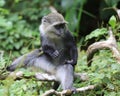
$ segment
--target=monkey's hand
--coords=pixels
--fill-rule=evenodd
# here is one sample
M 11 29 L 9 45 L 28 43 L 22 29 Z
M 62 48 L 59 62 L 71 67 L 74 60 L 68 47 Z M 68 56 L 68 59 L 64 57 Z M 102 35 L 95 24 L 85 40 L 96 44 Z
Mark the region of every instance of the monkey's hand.
M 65 64 L 71 64 L 73 66 L 77 65 L 76 64 L 73 60 L 73 59 L 69 60 L 65 60 Z
M 55 58 L 59 56 L 59 51 L 54 49 L 53 47 L 48 45 L 44 45 L 42 48 L 43 52 L 50 56 L 50 57 L 54 59 Z
M 55 58 L 59 56 L 59 52 L 60 51 L 56 50 L 52 53 L 52 57 Z

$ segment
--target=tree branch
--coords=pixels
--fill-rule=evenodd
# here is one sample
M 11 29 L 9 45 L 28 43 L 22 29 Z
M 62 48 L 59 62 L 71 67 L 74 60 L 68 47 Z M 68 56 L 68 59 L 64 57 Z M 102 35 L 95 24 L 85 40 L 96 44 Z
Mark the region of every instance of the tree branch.
M 117 62 L 120 63 L 120 53 L 117 46 L 115 37 L 114 37 L 111 29 L 110 28 L 108 32 L 109 36 L 108 40 L 104 41 L 96 42 L 90 45 L 87 50 L 87 65 L 90 66 L 91 66 L 93 55 L 94 57 L 95 52 L 99 50 L 99 49 L 103 49 L 106 48 L 111 50 L 113 54 L 113 57 L 116 58 Z
M 45 73 L 37 73 L 34 75 L 28 76 L 24 76 L 24 73 L 21 71 L 17 71 L 19 72 L 10 72 L 8 76 L 6 77 L 10 78 L 9 77 L 14 79 L 27 78 L 35 77 L 37 80 L 44 81 L 57 81 L 56 77 L 53 75 L 52 75 Z M 85 73 L 74 73 L 74 77 L 76 78 L 80 78 L 80 80 L 84 81 L 88 80 L 88 75 Z M 4 77 L 4 79 L 5 79 L 5 78 Z
M 60 92 L 56 91 L 53 89 L 47 91 L 41 96 L 47 96 L 54 95 L 59 96 L 72 95 L 74 93 L 70 90 L 64 90 Z M 76 93 L 81 92 L 83 92 L 94 89 L 95 87 L 95 85 L 89 85 L 89 86 L 78 88 L 76 89 Z

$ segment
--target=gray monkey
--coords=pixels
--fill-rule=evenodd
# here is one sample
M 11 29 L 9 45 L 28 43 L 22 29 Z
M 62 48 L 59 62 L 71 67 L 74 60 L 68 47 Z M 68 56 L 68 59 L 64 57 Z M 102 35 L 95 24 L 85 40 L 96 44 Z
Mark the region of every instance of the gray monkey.
M 69 89 L 74 90 L 73 84 L 74 76 L 74 68 L 77 63 L 78 52 L 77 51 L 77 47 L 75 43 L 75 41 L 73 37 L 69 31 L 67 27 L 67 23 L 62 15 L 56 12 L 55 12 L 48 14 L 49 15 L 43 17 L 41 21 L 41 25 L 39 26 L 41 43 L 41 49 L 37 49 L 16 59 L 11 65 L 7 67 L 7 70 L 12 71 L 14 71 L 17 67 L 21 67 L 26 66 L 26 67 L 31 66 L 33 66 L 41 69 L 48 73 L 53 75 L 56 76 L 57 80 L 54 84 L 53 88 L 56 90 L 59 86 L 60 83 L 61 85 L 63 90 L 65 90 Z M 41 54 L 39 53 L 44 52 Z

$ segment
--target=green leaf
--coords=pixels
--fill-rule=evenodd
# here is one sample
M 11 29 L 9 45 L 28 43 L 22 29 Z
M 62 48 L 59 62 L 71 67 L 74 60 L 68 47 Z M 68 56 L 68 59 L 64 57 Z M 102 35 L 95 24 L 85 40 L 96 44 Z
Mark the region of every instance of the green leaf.
M 18 41 L 18 43 L 15 43 L 14 46 L 17 50 L 18 49 L 22 46 L 21 45 Z
M 110 26 L 114 29 L 116 25 L 117 21 L 116 22 L 116 17 L 114 16 L 112 16 L 109 21 Z
M 26 71 L 26 73 L 24 73 L 24 76 L 28 77 L 33 75 L 33 73 Z
M 108 83 L 107 87 L 110 89 L 114 90 L 114 88 L 115 88 L 113 84 L 109 83 Z
M 1 88 L 0 91 L 0 96 L 7 96 L 7 90 L 4 88 L 5 89 Z
M 0 0 L 0 7 L 1 7 L 5 5 L 5 0 Z
M 100 28 L 97 29 L 93 31 L 88 35 L 86 36 L 85 40 L 87 40 L 92 39 L 92 38 L 101 36 L 105 34 L 106 32 L 107 34 L 107 29 L 105 28 L 98 29 Z

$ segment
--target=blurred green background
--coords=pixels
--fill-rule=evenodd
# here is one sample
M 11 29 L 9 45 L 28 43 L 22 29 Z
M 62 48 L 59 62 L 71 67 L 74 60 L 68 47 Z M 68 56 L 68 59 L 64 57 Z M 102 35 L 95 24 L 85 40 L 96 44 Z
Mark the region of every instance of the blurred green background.
M 74 84 L 76 87 L 80 87 L 92 84 L 96 84 L 101 85 L 94 90 L 88 92 L 84 92 L 80 94 L 76 94 L 73 96 L 120 96 L 120 91 L 119 93 L 120 87 L 120 65 L 112 57 L 111 51 L 107 50 L 102 50 L 95 55 L 94 57 L 92 66 L 89 69 L 86 64 L 86 50 L 90 44 L 100 40 L 104 40 L 108 37 L 107 30 L 108 27 L 112 27 L 115 36 L 120 49 L 120 20 L 117 14 L 116 10 L 120 8 L 120 0 L 0 0 L 0 77 L 4 73 L 3 69 L 13 61 L 13 59 L 34 49 L 40 47 L 40 36 L 38 28 L 40 24 L 42 16 L 44 16 L 50 13 L 49 7 L 52 6 L 65 17 L 65 18 L 69 23 L 68 25 L 69 29 L 74 36 L 78 46 L 78 49 L 81 50 L 79 53 L 78 63 L 76 67 L 76 72 L 86 72 L 90 77 L 88 81 L 82 82 L 80 80 L 76 80 Z M 12 79 L 0 80 L 0 96 L 42 96 L 41 94 L 46 90 L 51 89 L 51 83 L 43 82 L 37 82 L 32 78 L 28 80 L 25 79 L 13 81 Z

